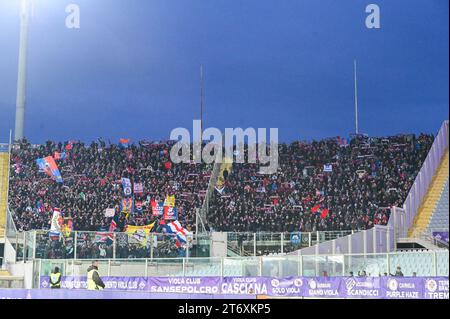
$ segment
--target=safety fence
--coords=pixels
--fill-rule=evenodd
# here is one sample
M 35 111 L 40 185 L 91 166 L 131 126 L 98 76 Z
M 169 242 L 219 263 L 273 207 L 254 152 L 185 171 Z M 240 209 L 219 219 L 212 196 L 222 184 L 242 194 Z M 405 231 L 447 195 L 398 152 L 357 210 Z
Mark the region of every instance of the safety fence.
M 304 248 L 352 234 L 358 231 L 347 230 L 343 231 L 327 231 L 305 232 L 276 233 L 274 232 L 260 232 L 256 233 L 248 232 L 243 232 L 239 233 L 233 232 L 227 232 L 227 240 L 228 250 L 236 253 L 236 255 L 245 256 L 259 256 L 288 253 Z
M 58 236 L 50 236 L 50 232 L 46 230 L 35 230 L 31 231 L 19 232 L 12 231 L 8 232 L 8 238 L 16 253 L 16 261 L 39 259 L 111 259 L 154 258 L 199 257 L 209 257 L 212 238 L 210 233 L 195 234 L 193 238 L 188 238 L 187 245 L 177 246 L 175 234 L 159 233 L 151 233 L 145 235 L 116 232 L 111 233 L 105 232 L 76 231 Z M 230 256 L 260 256 L 286 253 L 345 236 L 357 231 L 326 231 L 322 232 L 314 232 L 270 233 L 266 232 L 256 233 L 226 233 L 228 252 Z
M 190 277 L 194 276 L 209 277 L 215 276 L 222 277 L 276 277 L 299 276 L 313 277 L 318 276 L 345 276 L 351 273 L 375 277 L 394 274 L 399 266 L 405 276 L 449 276 L 449 254 L 447 249 L 437 251 L 424 251 L 371 254 L 322 255 L 316 256 L 291 255 L 246 257 L 177 258 L 131 259 L 99 260 L 99 275 L 107 277 L 121 277 L 125 276 L 142 277 Z M 33 277 L 34 287 L 37 287 L 40 277 L 50 275 L 54 268 L 58 267 L 64 276 L 84 276 L 93 260 L 55 260 L 35 259 L 33 263 Z
M 98 259 L 143 258 L 166 258 L 187 257 L 192 256 L 196 257 L 209 256 L 210 243 L 208 234 L 201 234 L 196 237 L 196 245 L 194 246 L 190 237 L 185 245 L 177 245 L 176 234 L 158 233 L 151 233 L 147 235 L 114 232 L 110 233 L 106 232 L 77 231 L 52 237 L 49 231 L 39 230 L 20 232 L 9 238 L 9 239 L 16 252 L 16 261 L 23 261 L 37 259 L 90 259 L 94 258 Z

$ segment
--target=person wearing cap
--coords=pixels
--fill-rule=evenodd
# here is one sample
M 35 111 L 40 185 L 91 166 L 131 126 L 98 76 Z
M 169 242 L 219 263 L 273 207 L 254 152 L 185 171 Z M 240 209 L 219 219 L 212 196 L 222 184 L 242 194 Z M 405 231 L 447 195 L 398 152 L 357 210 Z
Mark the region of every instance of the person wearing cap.
M 50 278 L 50 288 L 54 289 L 58 289 L 61 288 L 61 276 L 62 276 L 60 272 L 59 267 L 55 267 L 53 272 L 51 273 Z
M 87 281 L 87 289 L 90 290 L 103 290 L 105 287 L 105 285 L 100 277 L 98 271 L 99 264 L 97 260 L 94 261 L 93 261 L 91 266 L 88 268 Z

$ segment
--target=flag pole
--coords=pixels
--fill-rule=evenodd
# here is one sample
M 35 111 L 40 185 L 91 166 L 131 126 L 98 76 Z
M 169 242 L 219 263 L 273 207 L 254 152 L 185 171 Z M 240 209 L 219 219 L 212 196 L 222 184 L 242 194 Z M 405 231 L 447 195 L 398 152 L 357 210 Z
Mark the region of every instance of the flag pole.
M 358 124 L 358 106 L 357 87 L 357 73 L 356 64 L 356 60 L 354 60 L 354 93 L 355 111 L 355 133 L 357 134 L 359 133 Z
M 200 112 L 201 128 L 200 141 L 202 144 L 203 140 L 202 141 L 203 133 L 203 127 L 204 129 L 203 122 L 203 118 L 204 96 L 203 76 L 203 67 L 204 66 L 200 65 Z

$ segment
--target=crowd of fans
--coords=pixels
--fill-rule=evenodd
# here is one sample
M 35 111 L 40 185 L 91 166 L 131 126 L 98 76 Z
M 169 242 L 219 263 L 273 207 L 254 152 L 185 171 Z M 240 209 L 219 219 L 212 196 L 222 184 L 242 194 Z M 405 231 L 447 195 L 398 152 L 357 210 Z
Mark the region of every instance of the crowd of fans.
M 339 143 L 337 139 L 328 139 L 309 143 L 297 142 L 279 145 L 279 167 L 277 173 L 270 175 L 259 175 L 259 164 L 233 163 L 231 170 L 223 172 L 224 186 L 216 191 L 210 205 L 209 222 L 215 230 L 223 231 L 248 232 L 270 231 L 274 232 L 362 230 L 370 228 L 375 224 L 386 225 L 389 217 L 390 209 L 394 204 L 401 207 L 433 141 L 433 136 L 422 134 L 417 137 L 413 135 L 404 135 L 382 138 L 371 138 L 362 135 L 354 136 L 349 144 Z
M 274 232 L 352 230 L 368 229 L 375 224 L 385 225 L 389 219 L 390 206 L 402 204 L 420 168 L 433 141 L 433 136 L 423 134 L 419 136 L 405 135 L 382 138 L 370 138 L 362 135 L 354 137 L 348 145 L 342 145 L 335 138 L 309 142 L 297 142 L 279 145 L 279 166 L 276 174 L 264 175 L 258 174 L 259 164 L 234 163 L 229 171 L 223 172 L 224 184 L 222 190 L 214 192 L 209 207 L 207 229 L 221 231 L 244 232 L 270 231 Z M 11 158 L 10 203 L 17 230 L 49 229 L 53 207 L 61 208 L 65 218 L 72 218 L 74 230 L 90 231 L 107 230 L 111 223 L 112 217 L 105 217 L 106 208 L 113 208 L 119 213 L 123 192 L 120 182 L 123 177 L 130 178 L 133 183 L 143 183 L 143 192 L 134 195 L 136 202 L 141 202 L 142 210 L 131 214 L 127 219 L 122 213 L 116 229 L 122 232 L 126 225 L 146 225 L 155 221 L 150 204 L 151 199 L 163 200 L 168 195 L 174 194 L 179 212 L 179 221 L 191 231 L 195 231 L 195 211 L 202 206 L 213 165 L 193 163 L 174 164 L 170 159 L 171 142 L 152 143 L 143 141 L 125 148 L 99 140 L 88 145 L 81 142 L 54 143 L 50 141 L 43 145 L 32 145 L 24 140 L 14 146 Z M 66 152 L 66 158 L 57 160 L 64 182 L 59 184 L 37 168 L 35 160 L 56 153 Z
M 88 145 L 76 142 L 56 143 L 48 142 L 44 145 L 32 145 L 25 140 L 13 147 L 11 159 L 10 194 L 10 207 L 14 213 L 13 217 L 18 230 L 49 229 L 54 206 L 60 208 L 65 218 L 72 218 L 74 230 L 95 231 L 108 229 L 111 223 L 112 217 L 105 217 L 106 208 L 113 208 L 119 214 L 123 191 L 120 178 L 129 178 L 132 183 L 143 183 L 143 193 L 134 194 L 135 204 L 135 212 L 127 216 L 121 213 L 117 226 L 117 231 L 123 231 L 126 225 L 148 225 L 158 218 L 153 216 L 150 201 L 154 199 L 164 201 L 166 195 L 175 195 L 179 216 L 179 221 L 190 230 L 195 231 L 195 208 L 201 207 L 211 170 L 206 164 L 186 163 L 175 164 L 170 161 L 170 142 L 155 143 L 143 142 L 125 148 L 99 140 Z M 58 183 L 44 173 L 38 170 L 36 159 L 55 154 L 65 152 L 67 158 L 56 161 L 64 182 Z M 139 212 L 136 210 L 139 206 L 143 209 Z

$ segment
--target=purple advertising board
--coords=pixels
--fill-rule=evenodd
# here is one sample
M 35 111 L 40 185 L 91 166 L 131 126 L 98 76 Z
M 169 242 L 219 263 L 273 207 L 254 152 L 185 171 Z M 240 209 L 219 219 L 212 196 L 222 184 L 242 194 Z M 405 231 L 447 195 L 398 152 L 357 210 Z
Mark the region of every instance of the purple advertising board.
M 197 294 L 201 293 L 212 294 L 220 294 L 220 284 L 223 278 L 219 277 L 148 277 L 148 291 L 155 293 L 182 293 Z
M 161 296 L 166 294 L 179 296 L 183 294 L 194 295 L 224 295 L 240 297 L 263 295 L 274 297 L 326 298 L 402 299 L 449 299 L 449 279 L 445 277 L 286 277 L 282 278 L 262 277 L 214 277 L 103 277 L 107 291 L 143 292 Z M 75 290 L 86 290 L 86 277 L 78 276 L 63 276 L 61 282 L 62 289 Z M 49 288 L 49 276 L 43 276 L 40 281 L 40 288 Z
M 126 291 L 114 290 L 90 291 L 82 289 L 0 289 L 0 300 L 3 299 L 237 299 L 255 299 L 257 296 L 248 295 L 236 297 L 235 295 L 209 294 L 189 294 L 167 293 L 150 293 L 147 291 Z
M 423 278 L 411 277 L 382 277 L 381 280 L 384 298 L 391 299 L 423 299 L 423 286 L 424 282 Z
M 381 283 L 383 278 L 379 277 L 342 277 L 341 281 L 339 293 L 340 296 L 346 298 L 368 298 L 372 299 L 374 298 L 378 299 L 383 297 L 383 292 L 381 288 Z
M 449 243 L 449 232 L 447 231 L 439 231 L 437 232 L 433 232 L 433 237 L 439 240 Z
M 424 299 L 449 299 L 449 278 L 447 277 L 436 277 L 432 278 L 425 278 L 423 282 L 424 292 L 423 290 L 424 295 Z

